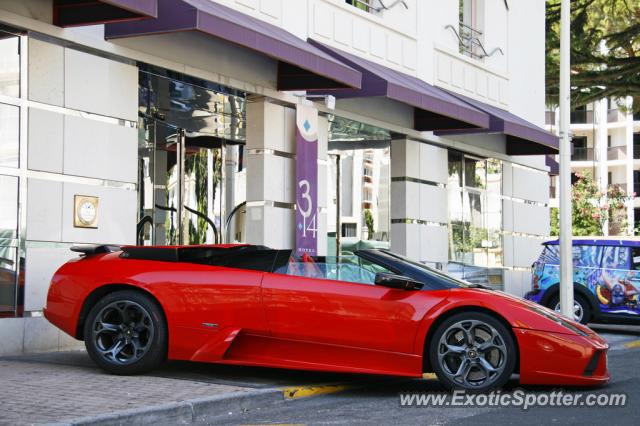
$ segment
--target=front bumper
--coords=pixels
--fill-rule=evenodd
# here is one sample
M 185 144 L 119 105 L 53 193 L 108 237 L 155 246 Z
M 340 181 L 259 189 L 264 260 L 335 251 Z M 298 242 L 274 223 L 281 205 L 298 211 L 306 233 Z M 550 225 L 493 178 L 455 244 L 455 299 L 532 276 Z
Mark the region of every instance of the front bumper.
M 520 350 L 520 383 L 525 384 L 554 385 L 575 385 L 592 386 L 605 384 L 611 379 L 607 367 L 607 357 L 608 343 L 595 333 L 583 336 L 566 333 L 554 333 L 524 329 L 514 329 Z

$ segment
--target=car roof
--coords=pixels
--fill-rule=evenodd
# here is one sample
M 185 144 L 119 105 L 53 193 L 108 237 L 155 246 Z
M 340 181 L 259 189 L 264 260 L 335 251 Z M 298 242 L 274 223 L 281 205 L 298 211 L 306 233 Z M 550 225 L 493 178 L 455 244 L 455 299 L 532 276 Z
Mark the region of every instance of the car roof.
M 636 237 L 623 237 L 617 238 L 588 236 L 590 237 L 573 237 L 572 242 L 574 246 L 584 245 L 603 246 L 619 246 L 640 247 L 640 238 Z M 559 239 L 543 242 L 544 245 L 559 245 Z

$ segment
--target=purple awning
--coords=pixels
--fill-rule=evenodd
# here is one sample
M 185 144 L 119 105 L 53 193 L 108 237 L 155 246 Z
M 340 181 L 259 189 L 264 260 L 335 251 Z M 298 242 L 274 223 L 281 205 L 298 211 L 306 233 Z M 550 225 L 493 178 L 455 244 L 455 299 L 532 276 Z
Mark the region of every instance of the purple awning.
M 559 149 L 559 140 L 557 136 L 539 127 L 532 123 L 505 110 L 467 97 L 457 94 L 452 94 L 470 105 L 487 113 L 490 117 L 490 124 L 489 129 L 452 131 L 437 132 L 438 135 L 460 134 L 483 133 L 501 133 L 506 136 L 507 146 L 507 154 L 512 155 L 524 155 L 557 154 Z
M 452 129 L 485 128 L 489 126 L 489 116 L 484 112 L 477 109 L 436 87 L 417 78 L 326 45 L 309 38 L 309 43 L 314 45 L 362 73 L 362 90 L 340 90 L 331 93 L 335 96 L 345 98 L 383 96 L 407 104 L 414 107 L 414 126 L 416 130 L 425 131 Z
M 157 0 L 53 0 L 53 23 L 58 26 L 64 27 L 73 26 L 90 25 L 143 19 L 157 17 Z
M 556 160 L 554 155 L 547 155 L 545 158 L 545 165 L 549 167 L 550 168 L 549 173 L 550 175 L 555 176 L 559 175 L 559 164 Z
M 105 37 L 109 39 L 188 31 L 198 31 L 258 52 L 278 60 L 278 90 L 334 89 L 341 88 L 360 88 L 362 74 L 285 30 L 210 0 L 158 0 L 158 18 L 150 20 L 106 25 Z

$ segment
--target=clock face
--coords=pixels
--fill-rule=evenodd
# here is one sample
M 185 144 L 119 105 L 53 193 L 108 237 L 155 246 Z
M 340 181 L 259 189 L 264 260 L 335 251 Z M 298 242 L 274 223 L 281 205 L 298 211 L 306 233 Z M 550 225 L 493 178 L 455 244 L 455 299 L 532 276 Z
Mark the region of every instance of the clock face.
M 98 197 L 75 195 L 75 213 L 74 226 L 86 228 L 97 228 L 98 212 Z
M 87 224 L 91 224 L 95 220 L 96 216 L 96 207 L 91 201 L 85 201 L 80 204 L 78 214 L 79 218 L 83 223 Z

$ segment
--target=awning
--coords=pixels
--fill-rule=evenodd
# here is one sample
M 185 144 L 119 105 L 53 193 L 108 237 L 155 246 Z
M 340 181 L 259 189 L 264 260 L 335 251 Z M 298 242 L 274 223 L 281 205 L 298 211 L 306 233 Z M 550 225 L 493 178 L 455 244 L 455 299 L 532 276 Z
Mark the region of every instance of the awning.
M 505 135 L 507 144 L 506 153 L 509 155 L 524 155 L 557 154 L 559 149 L 559 140 L 557 136 L 507 111 L 491 105 L 457 94 L 452 94 L 472 106 L 489 114 L 490 118 L 489 129 L 435 132 L 440 135 L 483 133 L 500 133 Z
M 362 90 L 342 90 L 330 93 L 339 98 L 368 97 L 382 96 L 414 107 L 414 129 L 422 131 L 427 131 L 451 129 L 487 128 L 489 124 L 489 115 L 475 108 L 444 91 L 420 79 L 323 44 L 310 38 L 308 42 L 362 73 Z
M 555 160 L 555 156 L 551 155 L 547 155 L 546 157 L 545 155 L 545 165 L 549 167 L 550 168 L 549 173 L 550 175 L 554 176 L 558 176 L 559 174 L 559 165 L 558 161 Z
M 157 16 L 157 0 L 53 0 L 53 23 L 60 27 L 89 25 L 144 19 Z
M 339 88 L 359 88 L 361 83 L 361 73 L 344 64 L 292 34 L 280 28 L 210 0 L 158 0 L 158 19 L 133 22 L 127 22 L 107 25 L 105 29 L 105 37 L 109 39 L 188 31 L 198 31 L 252 50 L 278 60 L 278 90 L 334 89 Z

